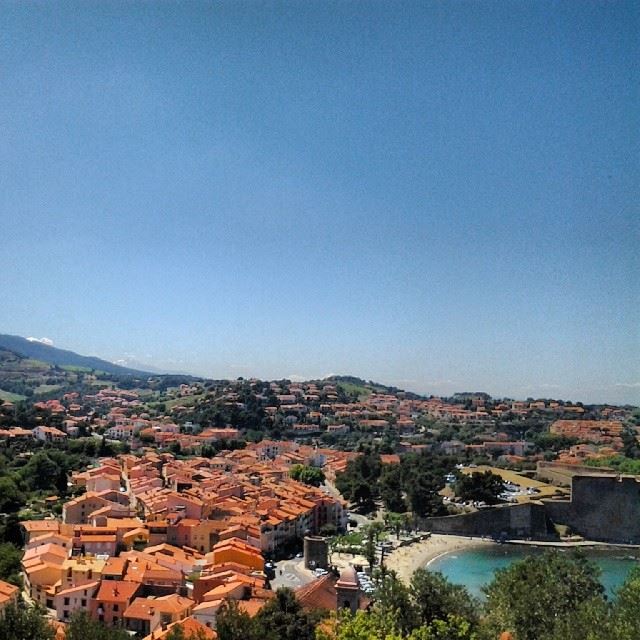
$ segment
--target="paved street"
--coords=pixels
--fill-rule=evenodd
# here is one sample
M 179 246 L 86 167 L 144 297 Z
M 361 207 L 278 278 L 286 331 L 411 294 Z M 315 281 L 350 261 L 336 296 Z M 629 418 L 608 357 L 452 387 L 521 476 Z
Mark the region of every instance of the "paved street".
M 369 517 L 352 512 L 350 512 L 349 519 L 356 521 L 359 527 L 371 523 L 374 519 Z M 342 496 L 333 484 L 327 480 L 322 486 L 322 489 L 329 495 L 337 499 L 342 499 Z
M 304 568 L 304 558 L 296 558 L 291 560 L 284 560 L 276 563 L 276 575 L 275 579 L 271 581 L 272 588 L 275 590 L 280 587 L 289 587 L 294 589 L 308 583 L 314 579 L 314 574 Z

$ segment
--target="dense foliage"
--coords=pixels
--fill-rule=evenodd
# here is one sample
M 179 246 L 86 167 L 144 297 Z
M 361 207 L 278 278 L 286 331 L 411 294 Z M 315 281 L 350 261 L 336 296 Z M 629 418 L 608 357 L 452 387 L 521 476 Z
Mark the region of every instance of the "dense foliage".
M 439 491 L 445 486 L 445 476 L 455 467 L 455 461 L 449 457 L 429 453 L 409 454 L 402 457 L 402 463 L 382 465 L 379 454 L 368 452 L 350 461 L 343 473 L 336 475 L 336 486 L 345 498 L 356 503 L 365 512 L 374 510 L 376 499 L 381 499 L 388 511 L 400 513 L 409 509 L 418 517 L 446 514 Z
M 634 459 L 624 456 L 619 455 L 605 458 L 591 459 L 585 461 L 586 466 L 601 467 L 607 467 L 615 470 L 620 473 L 636 475 L 640 475 L 640 459 Z
M 77 611 L 71 618 L 66 633 L 65 640 L 130 640 L 130 636 L 125 630 L 117 628 L 113 629 L 107 627 L 103 624 L 92 619 L 86 611 Z
M 15 640 L 54 640 L 55 635 L 53 629 L 47 620 L 44 615 L 44 611 L 38 608 L 25 607 L 21 606 L 16 607 L 11 605 L 5 609 L 4 614 L 0 619 L 0 638 Z
M 496 640 L 503 632 L 510 632 L 516 640 L 637 640 L 640 626 L 640 568 L 633 569 L 611 603 L 605 598 L 597 569 L 580 555 L 552 552 L 542 556 L 530 557 L 498 572 L 494 580 L 486 589 L 487 600 L 483 607 L 462 587 L 451 584 L 441 574 L 422 570 L 416 571 L 409 585 L 404 585 L 391 571 L 378 575 L 374 603 L 368 610 L 352 615 L 344 611 L 325 620 L 320 613 L 304 610 L 290 589 L 280 589 L 255 617 L 251 617 L 233 601 L 225 603 L 218 612 L 217 629 L 219 640 Z M 22 606 L 8 608 L 5 617 L 0 619 L 0 637 L 15 640 L 53 640 L 53 632 L 40 609 Z M 85 611 L 73 615 L 67 633 L 67 640 L 124 640 L 128 635 L 122 629 L 109 629 L 90 619 Z M 169 633 L 170 640 L 189 640 L 177 626 Z
M 305 611 L 290 589 L 282 588 L 277 591 L 275 597 L 264 605 L 255 617 L 251 618 L 233 602 L 225 603 L 217 614 L 217 630 L 219 640 L 315 640 L 316 626 L 320 619 L 319 615 Z
M 459 473 L 455 486 L 456 495 L 460 497 L 463 501 L 482 502 L 489 504 L 495 504 L 501 501 L 499 497 L 503 490 L 503 481 L 501 477 L 489 471 L 484 472 L 474 472 L 470 474 Z
M 289 474 L 291 478 L 306 484 L 318 487 L 324 482 L 325 476 L 321 468 L 298 464 L 291 467 Z
M 528 558 L 499 572 L 492 583 L 486 588 L 487 600 L 483 608 L 464 588 L 450 584 L 442 575 L 422 570 L 416 572 L 409 586 L 403 586 L 392 573 L 381 578 L 373 607 L 367 612 L 359 612 L 355 615 L 342 614 L 333 626 L 319 635 L 324 640 L 495 640 L 507 631 L 517 640 L 638 640 L 640 627 L 640 568 L 632 571 L 613 602 L 608 602 L 604 596 L 596 567 L 578 555 L 552 552 L 541 556 Z
M 602 598 L 603 588 L 599 582 L 597 568 L 580 555 L 570 555 L 553 552 L 542 557 L 529 557 L 497 572 L 494 581 L 486 588 L 487 612 L 485 623 L 488 629 L 497 634 L 505 629 L 515 632 L 519 640 L 540 640 L 553 631 L 555 624 L 575 611 L 578 606 L 592 598 Z

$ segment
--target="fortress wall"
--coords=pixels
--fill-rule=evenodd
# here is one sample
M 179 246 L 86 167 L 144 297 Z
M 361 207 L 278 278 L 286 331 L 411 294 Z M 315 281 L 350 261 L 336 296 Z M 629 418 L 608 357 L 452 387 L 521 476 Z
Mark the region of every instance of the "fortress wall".
M 549 537 L 546 513 L 543 505 L 527 503 L 523 504 L 485 508 L 476 512 L 458 515 L 428 518 L 423 519 L 421 523 L 422 527 L 435 533 L 452 534 L 468 536 L 481 536 L 498 537 L 504 534 L 508 537 L 514 537 L 527 538 L 531 537 L 543 539 Z
M 570 506 L 566 507 L 567 523 L 578 533 L 588 539 L 622 543 L 640 543 L 640 482 L 636 478 L 629 476 L 577 476 L 572 480 L 572 494 Z

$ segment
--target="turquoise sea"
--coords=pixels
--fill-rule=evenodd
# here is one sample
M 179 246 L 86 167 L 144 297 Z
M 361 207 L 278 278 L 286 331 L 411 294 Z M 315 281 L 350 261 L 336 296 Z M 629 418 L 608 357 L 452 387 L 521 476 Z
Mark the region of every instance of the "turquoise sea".
M 495 571 L 529 555 L 535 555 L 543 553 L 545 549 L 538 547 L 529 547 L 504 544 L 449 553 L 434 560 L 426 567 L 430 570 L 442 572 L 451 582 L 466 586 L 473 595 L 483 598 L 481 587 L 489 583 L 492 579 Z M 639 563 L 638 554 L 626 549 L 614 550 L 598 550 L 584 549 L 583 553 L 600 567 L 602 573 L 600 579 L 610 597 L 623 582 L 631 568 Z M 562 550 L 563 553 L 570 553 L 570 550 Z

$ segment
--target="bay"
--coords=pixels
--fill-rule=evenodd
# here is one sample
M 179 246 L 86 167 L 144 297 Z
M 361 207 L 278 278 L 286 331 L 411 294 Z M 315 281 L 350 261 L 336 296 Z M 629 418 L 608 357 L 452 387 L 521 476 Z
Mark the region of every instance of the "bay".
M 507 567 L 513 562 L 530 555 L 541 555 L 547 548 L 503 544 L 493 546 L 474 548 L 445 554 L 431 561 L 427 566 L 429 570 L 442 572 L 452 583 L 465 585 L 472 595 L 483 599 L 482 587 L 490 583 L 496 570 Z M 603 550 L 583 549 L 584 555 L 599 566 L 601 573 L 600 580 L 605 588 L 608 597 L 612 597 L 615 591 L 624 581 L 631 568 L 639 563 L 637 552 L 624 549 Z M 561 549 L 561 553 L 572 553 L 571 549 Z

